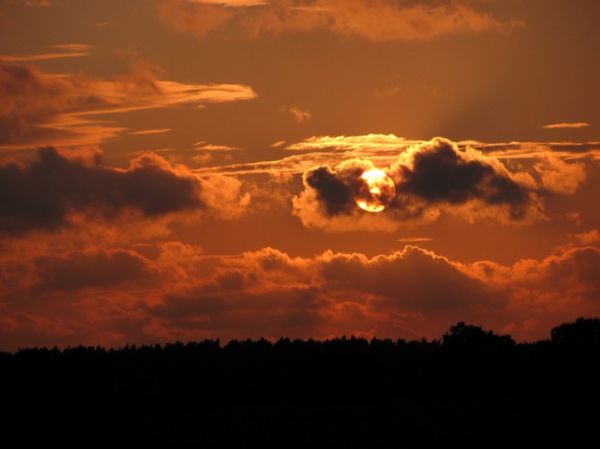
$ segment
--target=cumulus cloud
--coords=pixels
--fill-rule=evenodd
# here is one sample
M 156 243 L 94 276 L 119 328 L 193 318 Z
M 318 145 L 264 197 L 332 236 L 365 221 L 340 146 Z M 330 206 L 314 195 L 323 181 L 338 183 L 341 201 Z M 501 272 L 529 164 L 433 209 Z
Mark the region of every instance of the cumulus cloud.
M 535 164 L 534 168 L 541 178 L 541 184 L 543 188 L 555 193 L 567 195 L 575 192 L 586 179 L 585 165 L 580 162 L 572 163 L 568 164 L 559 158 L 551 154 L 542 158 L 542 161 Z
M 508 31 L 525 26 L 523 21 L 515 18 L 503 23 L 490 15 L 476 9 L 470 1 L 464 0 L 449 2 L 434 0 L 426 3 L 405 1 L 393 2 L 386 0 L 355 0 L 351 2 L 339 0 L 280 0 L 272 2 L 241 0 L 224 1 L 210 0 L 164 0 L 159 6 L 159 13 L 162 19 L 176 31 L 191 33 L 202 39 L 209 34 L 233 26 L 254 37 L 266 34 L 277 35 L 282 33 L 307 32 L 325 30 L 346 36 L 355 36 L 374 41 L 413 40 L 432 39 L 443 35 L 461 33 L 476 33 L 492 31 Z
M 19 234 L 34 230 L 51 231 L 71 226 L 83 216 L 109 219 L 128 211 L 148 218 L 193 211 L 202 216 L 210 215 L 219 218 L 232 218 L 239 215 L 249 201 L 249 196 L 241 194 L 241 183 L 235 179 L 217 176 L 203 179 L 192 174 L 184 167 L 174 167 L 161 157 L 153 154 L 145 154 L 131 161 L 129 169 L 118 169 L 103 165 L 100 151 L 96 149 L 60 152 L 50 146 L 39 151 L 39 159 L 28 164 L 8 161 L 0 165 L 0 233 Z
M 596 228 L 586 233 L 582 233 L 569 236 L 571 241 L 577 246 L 598 246 L 600 243 L 600 233 Z
M 590 246 L 568 247 L 540 260 L 525 259 L 508 266 L 486 261 L 464 264 L 414 246 L 407 246 L 401 251 L 370 257 L 360 253 L 326 252 L 310 257 L 293 257 L 272 247 L 225 257 L 204 256 L 197 248 L 177 242 L 159 244 L 159 255 L 151 260 L 129 250 L 73 250 L 58 254 L 49 251 L 26 260 L 16 258 L 0 263 L 0 316 L 2 341 L 21 340 L 24 331 L 36 336 L 32 343 L 97 344 L 154 343 L 158 341 L 244 338 L 325 338 L 352 334 L 368 337 L 437 338 L 458 320 L 482 324 L 497 332 L 507 328 L 519 341 L 547 338 L 551 327 L 582 315 L 597 315 L 600 311 L 600 248 Z
M 429 142 L 413 146 L 401 153 L 386 171 L 396 185 L 396 198 L 385 212 L 376 214 L 361 211 L 356 206 L 352 193 L 357 178 L 366 170 L 373 168 L 372 162 L 356 159 L 344 162 L 333 168 L 326 165 L 307 170 L 303 175 L 304 191 L 293 199 L 294 212 L 302 221 L 305 226 L 322 228 L 328 230 L 390 230 L 435 220 L 443 213 L 450 213 L 469 221 L 490 219 L 509 224 L 524 224 L 543 218 L 541 203 L 535 192 L 537 185 L 532 177 L 524 173 L 512 174 L 498 160 L 488 157 L 473 149 L 460 150 L 457 145 L 445 139 L 437 138 Z
M 276 338 L 282 335 L 323 338 L 333 335 L 383 335 L 393 328 L 393 337 L 411 335 L 411 329 L 417 322 L 421 331 L 437 337 L 455 320 L 471 320 L 484 321 L 499 331 L 510 324 L 519 339 L 547 337 L 550 327 L 568 318 L 600 310 L 599 249 L 589 247 L 573 248 L 541 260 L 524 260 L 507 267 L 489 262 L 462 264 L 417 247 L 407 246 L 404 250 L 370 258 L 362 254 L 336 253 L 329 251 L 311 258 L 292 257 L 275 249 L 267 248 L 228 259 L 218 266 L 211 277 L 198 283 L 189 283 L 182 288 L 175 287 L 149 309 L 149 313 L 161 321 L 164 328 L 179 329 L 182 335 L 236 335 L 236 331 L 246 335 Z M 539 325 L 534 328 L 529 325 L 533 319 Z
M 122 127 L 107 125 L 104 121 L 88 118 L 92 115 L 115 114 L 137 110 L 187 105 L 198 106 L 207 104 L 254 99 L 256 95 L 250 87 L 230 84 L 193 85 L 157 79 L 156 68 L 146 63 L 135 63 L 133 73 L 116 76 L 109 80 L 100 80 L 78 75 L 44 74 L 34 68 L 0 63 L 0 94 L 4 100 L 0 103 L 0 148 L 26 148 L 50 144 L 58 146 L 97 144 L 124 131 Z
M 463 272 L 451 261 L 415 247 L 408 247 L 403 251 L 370 259 L 363 255 L 327 252 L 312 258 L 294 258 L 270 247 L 225 260 L 207 280 L 174 288 L 163 296 L 163 301 L 150 308 L 149 313 L 162 322 L 164 327 L 189 332 L 210 331 L 234 335 L 236 331 L 251 335 L 276 338 L 284 334 L 305 337 L 323 337 L 342 332 L 358 334 L 366 332 L 379 321 L 388 321 L 390 313 L 426 314 L 437 315 L 460 310 L 464 312 L 496 297 L 485 290 L 485 284 Z M 428 277 L 415 276 L 415 272 L 428 272 Z
M 113 250 L 74 251 L 64 255 L 46 255 L 35 259 L 33 271 L 38 280 L 34 287 L 38 291 L 42 290 L 65 291 L 72 291 L 84 288 L 103 288 L 117 286 L 126 283 L 146 283 L 157 277 L 159 273 L 150 262 L 134 252 L 117 249 Z

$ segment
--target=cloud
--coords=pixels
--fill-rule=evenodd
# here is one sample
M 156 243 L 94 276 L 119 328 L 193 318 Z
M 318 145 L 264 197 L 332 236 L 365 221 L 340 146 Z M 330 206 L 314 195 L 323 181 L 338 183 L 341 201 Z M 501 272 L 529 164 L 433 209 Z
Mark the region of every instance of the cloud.
M 541 177 L 541 186 L 551 192 L 565 195 L 569 195 L 574 193 L 586 179 L 585 165 L 581 162 L 568 164 L 556 156 L 552 155 L 548 155 L 534 165 L 534 169 Z
M 488 156 L 500 159 L 534 159 L 547 156 L 551 154 L 554 156 L 569 159 L 578 159 L 589 158 L 600 159 L 600 142 L 520 142 L 498 143 L 486 143 L 471 141 L 465 141 L 463 144 L 482 151 Z
M 25 0 L 25 5 L 28 6 L 52 6 L 52 5 L 49 0 Z
M 312 32 L 322 30 L 346 36 L 356 36 L 373 41 L 414 40 L 425 40 L 456 33 L 477 33 L 493 31 L 510 31 L 524 26 L 524 22 L 516 18 L 503 23 L 490 15 L 475 9 L 469 0 L 460 0 L 449 3 L 439 0 L 435 0 L 425 4 L 421 2 L 392 2 L 385 0 L 354 0 L 350 2 L 339 0 L 282 0 L 268 3 L 260 1 L 164 0 L 159 6 L 159 16 L 173 29 L 180 32 L 189 32 L 202 39 L 212 33 L 233 27 L 255 37 L 265 34 L 276 35 L 284 33 Z
M 195 143 L 195 150 L 199 151 L 216 152 L 221 152 L 238 151 L 241 149 L 225 145 L 220 145 L 212 144 L 202 141 Z
M 32 55 L 10 56 L 12 55 L 0 55 L 0 62 L 19 62 L 34 61 L 54 59 L 69 58 L 88 56 L 92 54 L 89 52 L 72 52 L 68 53 L 48 53 Z
M 161 129 L 155 129 L 143 130 L 132 132 L 130 133 L 133 135 L 143 135 L 156 134 L 160 134 L 170 132 L 173 130 L 169 128 L 163 128 Z
M 582 128 L 590 126 L 590 124 L 582 122 L 579 122 L 575 123 L 565 123 L 551 124 L 543 126 L 542 128 L 547 129 L 554 129 L 575 128 Z
M 209 33 L 221 29 L 228 21 L 233 16 L 233 12 L 228 9 L 209 4 L 199 3 L 182 0 L 164 0 L 158 6 L 158 13 L 160 18 L 174 31 L 188 33 L 192 34 L 199 38 L 203 38 Z
M 92 46 L 85 44 L 60 44 L 50 46 L 50 48 L 55 49 L 62 50 L 62 53 L 55 53 L 57 52 L 32 55 L 11 56 L 9 55 L 0 55 L 0 62 L 19 62 L 43 60 L 64 58 L 81 57 L 91 55 Z
M 286 150 L 297 151 L 321 151 L 325 150 L 344 151 L 353 150 L 351 151 L 368 150 L 376 148 L 380 151 L 397 151 L 408 147 L 418 142 L 412 141 L 390 134 L 386 135 L 380 134 L 369 134 L 361 136 L 315 136 L 308 138 L 301 142 L 293 144 L 287 147 Z
M 29 148 L 41 145 L 67 146 L 97 144 L 124 131 L 124 127 L 110 126 L 103 121 L 89 116 L 121 113 L 139 110 L 172 107 L 180 105 L 201 106 L 207 104 L 254 99 L 256 95 L 250 87 L 230 84 L 193 85 L 157 79 L 154 66 L 144 63 L 136 63 L 132 73 L 113 77 L 108 81 L 89 78 L 79 75 L 44 74 L 33 68 L 0 63 L 0 94 L 4 100 L 0 104 L 0 148 Z
M 600 233 L 596 228 L 586 233 L 582 233 L 569 236 L 571 240 L 575 243 L 576 246 L 597 246 L 600 242 Z
M 332 166 L 353 158 L 367 159 L 379 167 L 392 165 L 400 154 L 412 146 L 425 144 L 429 141 L 409 140 L 393 135 L 370 134 L 359 136 L 313 136 L 284 148 L 297 154 L 276 160 L 231 164 L 199 169 L 197 173 L 259 174 L 280 172 L 291 173 L 303 173 L 314 166 L 326 164 Z M 469 148 L 481 151 L 486 157 L 504 161 L 521 159 L 526 160 L 543 160 L 549 156 L 565 159 L 600 159 L 600 142 L 525 142 L 489 143 L 468 140 L 455 142 L 463 151 Z M 286 142 L 277 142 L 278 146 L 282 146 Z M 532 175 L 537 175 L 537 171 L 531 170 Z
M 332 165 L 351 159 L 358 158 L 367 159 L 379 166 L 389 165 L 397 159 L 397 155 L 412 145 L 424 142 L 407 140 L 393 135 L 370 134 L 363 136 L 314 136 L 288 146 L 283 149 L 297 153 L 277 160 L 232 164 L 194 170 L 199 174 L 215 173 L 242 174 L 301 174 L 317 165 Z M 284 145 L 284 140 L 271 145 L 273 147 L 280 147 Z
M 596 316 L 600 311 L 600 248 L 590 246 L 568 247 L 540 260 L 525 259 L 508 266 L 486 261 L 464 264 L 414 246 L 407 246 L 401 251 L 369 257 L 364 254 L 328 251 L 311 257 L 293 257 L 277 249 L 267 248 L 226 257 L 205 255 L 198 249 L 178 242 L 165 242 L 157 246 L 159 254 L 150 260 L 130 250 L 112 249 L 69 250 L 58 254 L 50 247 L 42 250 L 42 254 L 14 253 L 11 259 L 0 253 L 0 328 L 4 349 L 16 341 L 37 346 L 47 344 L 98 344 L 153 343 L 179 340 L 267 338 L 327 338 L 344 335 L 386 338 L 439 338 L 448 326 L 459 321 L 475 322 L 495 331 L 509 329 L 516 339 L 530 341 L 548 337 L 551 327 L 579 316 Z M 36 337 L 23 339 L 24 332 Z M 598 238 L 590 233 L 588 240 Z
M 524 260 L 507 267 L 489 262 L 462 264 L 417 247 L 408 246 L 402 251 L 370 258 L 362 254 L 326 252 L 311 258 L 294 258 L 271 247 L 227 259 L 216 267 L 211 278 L 174 288 L 149 310 L 150 314 L 161 321 L 161 326 L 180 335 L 262 336 L 277 339 L 280 335 L 319 338 L 343 335 L 391 336 L 438 337 L 456 320 L 484 322 L 498 331 L 511 324 L 518 339 L 547 338 L 550 327 L 570 318 L 600 310 L 600 287 L 598 273 L 600 251 L 596 248 L 573 248 L 559 255 L 550 256 L 542 260 Z M 420 328 L 420 333 L 412 334 L 414 326 Z M 530 325 L 533 319 L 539 324 L 535 328 Z
M 120 249 L 112 250 L 73 251 L 65 255 L 47 255 L 34 260 L 34 272 L 38 280 L 34 287 L 37 291 L 43 290 L 64 291 L 72 291 L 84 288 L 103 288 L 135 283 L 148 283 L 158 277 L 159 273 L 151 263 L 136 253 Z
M 312 114 L 309 110 L 305 110 L 295 106 L 291 106 L 289 107 L 285 107 L 281 109 L 291 114 L 298 123 L 302 123 L 312 118 Z
M 211 4 L 222 5 L 228 7 L 242 7 L 255 6 L 268 5 L 269 3 L 268 1 L 260 0 L 186 0 L 190 3 L 198 3 Z
M 425 242 L 434 240 L 432 238 L 424 237 L 407 237 L 403 238 L 397 239 L 398 242 L 404 242 L 408 243 L 415 242 Z
M 436 220 L 442 213 L 449 213 L 468 221 L 493 220 L 508 224 L 526 224 L 543 218 L 542 207 L 536 192 L 537 185 L 532 177 L 524 173 L 511 174 L 497 159 L 488 157 L 471 148 L 460 150 L 457 145 L 445 139 L 436 138 L 429 142 L 412 146 L 400 154 L 386 171 L 396 185 L 396 198 L 385 212 L 374 214 L 361 211 L 356 206 L 352 194 L 355 183 L 361 173 L 374 167 L 372 162 L 359 159 L 344 162 L 333 168 L 327 165 L 316 167 L 305 172 L 303 176 L 304 191 L 293 199 L 294 211 L 306 227 L 317 227 L 329 230 L 385 230 L 390 231 Z
M 51 147 L 39 150 L 39 159 L 28 164 L 22 164 L 10 161 L 0 165 L 0 233 L 19 234 L 35 230 L 50 231 L 72 226 L 83 216 L 92 219 L 111 219 L 127 212 L 150 218 L 193 211 L 200 216 L 211 216 L 215 218 L 233 218 L 242 213 L 249 201 L 249 195 L 240 193 L 241 183 L 236 179 L 217 176 L 204 179 L 196 177 L 183 167 L 174 167 L 157 155 L 145 154 L 131 161 L 128 170 L 112 168 L 102 164 L 100 150 L 94 149 L 61 152 Z

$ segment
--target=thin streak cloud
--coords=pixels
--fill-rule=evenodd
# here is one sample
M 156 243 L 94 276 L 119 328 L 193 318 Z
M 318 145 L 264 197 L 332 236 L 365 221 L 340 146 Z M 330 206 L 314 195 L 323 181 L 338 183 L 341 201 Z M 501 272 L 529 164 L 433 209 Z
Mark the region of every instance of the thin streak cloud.
M 588 127 L 591 125 L 590 124 L 582 122 L 577 122 L 579 123 L 563 123 L 551 124 L 543 126 L 544 129 L 555 129 L 574 128 L 581 128 Z
M 72 52 L 70 53 L 50 53 L 31 55 L 14 56 L 6 55 L 0 55 L 0 62 L 21 62 L 36 61 L 56 59 L 67 58 L 74 58 L 88 56 L 92 54 L 89 52 Z
M 398 242 L 426 242 L 435 240 L 433 238 L 423 237 L 407 237 L 403 238 L 397 239 Z

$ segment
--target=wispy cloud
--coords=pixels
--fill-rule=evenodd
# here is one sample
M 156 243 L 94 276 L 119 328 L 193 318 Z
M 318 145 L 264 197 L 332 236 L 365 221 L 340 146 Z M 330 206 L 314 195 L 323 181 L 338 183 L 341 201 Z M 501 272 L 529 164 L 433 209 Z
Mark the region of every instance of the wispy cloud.
M 92 55 L 91 51 L 93 46 L 85 44 L 57 44 L 49 47 L 49 48 L 62 51 L 61 53 L 52 52 L 30 55 L 0 55 L 0 62 L 20 62 L 44 60 L 66 58 L 72 58 Z
M 373 41 L 414 40 L 432 39 L 444 35 L 462 33 L 478 33 L 492 31 L 508 31 L 525 26 L 523 21 L 516 18 L 503 22 L 486 13 L 475 8 L 470 0 L 454 0 L 450 5 L 446 2 L 435 2 L 426 5 L 419 2 L 391 2 L 384 0 L 355 0 L 351 2 L 339 0 L 280 0 L 276 2 L 266 2 L 259 0 L 164 0 L 160 5 L 159 11 L 161 16 L 174 30 L 191 33 L 201 38 L 232 25 L 239 30 L 257 38 L 264 34 L 275 35 L 290 32 L 310 32 L 324 30 L 348 36 L 356 36 Z
M 590 124 L 583 122 L 579 122 L 575 123 L 563 123 L 551 124 L 543 126 L 542 128 L 547 129 L 553 129 L 574 128 L 582 128 L 590 126 Z
M 367 150 L 376 148 L 382 151 L 390 150 L 391 151 L 397 151 L 418 142 L 398 137 L 392 134 L 387 135 L 379 134 L 367 134 L 369 135 L 349 136 L 315 136 L 308 138 L 301 142 L 290 145 L 285 149 L 295 151 L 321 151 L 324 149 L 341 151 L 350 150 Z
M 0 55 L 0 62 L 8 62 L 6 63 L 18 62 L 39 61 L 44 60 L 82 57 L 91 55 L 91 52 L 87 51 L 80 51 L 72 51 L 68 53 L 47 53 L 31 55 Z
M 241 149 L 234 147 L 223 145 L 212 144 L 202 141 L 196 143 L 194 149 L 198 151 L 217 152 L 239 151 Z
M 56 44 L 58 45 L 53 45 L 49 48 L 54 48 L 62 50 L 79 52 L 86 51 L 90 51 L 93 47 L 92 45 L 84 44 Z
M 97 119 L 98 115 L 116 114 L 146 109 L 166 108 L 183 105 L 202 107 L 208 104 L 256 99 L 256 93 L 249 86 L 233 84 L 189 84 L 157 79 L 151 68 L 144 64 L 137 65 L 131 73 L 114 77 L 109 80 L 101 80 L 80 75 L 56 74 L 44 74 L 31 67 L 0 64 L 0 90 L 3 100 L 0 104 L 0 117 L 4 121 L 0 128 L 0 148 L 9 149 L 28 148 L 39 145 L 74 145 L 97 144 L 124 131 L 123 127 Z
M 202 4 L 200 3 L 208 4 L 221 5 L 227 7 L 242 7 L 255 6 L 268 5 L 269 3 L 268 1 L 260 0 L 186 0 L 190 3 L 197 3 Z
M 407 237 L 403 238 L 397 239 L 398 242 L 422 242 L 433 241 L 433 239 L 432 238 L 422 237 Z
M 173 130 L 169 128 L 164 128 L 166 129 L 154 129 L 144 130 L 132 132 L 129 134 L 136 135 L 143 135 L 156 134 L 160 134 L 170 132 Z
M 397 160 L 398 156 L 413 146 L 428 143 L 424 140 L 410 140 L 390 134 L 369 134 L 354 136 L 314 136 L 284 147 L 286 142 L 280 141 L 270 146 L 274 148 L 282 147 L 287 152 L 294 152 L 294 155 L 266 161 L 258 161 L 217 166 L 198 169 L 198 173 L 205 174 L 209 173 L 244 174 L 284 173 L 293 174 L 301 173 L 315 166 L 327 164 L 333 166 L 354 158 L 369 160 L 376 167 L 381 168 L 389 166 Z M 568 160 L 589 158 L 600 159 L 600 142 L 526 142 L 488 143 L 471 140 L 454 142 L 461 150 L 472 149 L 480 151 L 486 156 L 500 160 L 512 159 L 545 160 L 549 157 L 556 157 Z
M 312 114 L 309 110 L 305 109 L 295 106 L 291 106 L 287 107 L 283 107 L 282 110 L 291 114 L 298 123 L 303 123 L 307 121 L 312 118 Z
M 52 6 L 50 1 L 48 0 L 25 0 L 25 4 L 28 6 Z
M 482 151 L 486 154 L 501 159 L 534 159 L 551 155 L 567 159 L 578 159 L 590 157 L 596 159 L 600 158 L 600 142 L 518 142 L 496 143 L 488 143 L 469 141 L 459 143 L 458 144 L 472 147 Z

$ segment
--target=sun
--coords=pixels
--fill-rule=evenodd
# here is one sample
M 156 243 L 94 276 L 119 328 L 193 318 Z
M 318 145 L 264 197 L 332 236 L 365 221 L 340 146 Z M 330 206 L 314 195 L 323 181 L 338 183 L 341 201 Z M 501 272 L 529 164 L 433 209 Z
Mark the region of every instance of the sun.
M 363 173 L 356 181 L 353 191 L 353 196 L 356 203 L 361 209 L 370 212 L 380 212 L 386 209 L 392 202 L 396 194 L 395 185 L 393 181 L 383 170 L 377 169 L 371 169 Z

